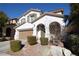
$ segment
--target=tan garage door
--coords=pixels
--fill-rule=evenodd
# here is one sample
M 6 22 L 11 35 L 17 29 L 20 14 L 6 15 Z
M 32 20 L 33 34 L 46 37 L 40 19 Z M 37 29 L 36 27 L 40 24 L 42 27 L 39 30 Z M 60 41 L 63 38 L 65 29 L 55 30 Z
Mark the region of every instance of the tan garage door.
M 20 31 L 19 34 L 19 39 L 26 39 L 28 35 L 29 36 L 32 36 L 33 31 L 31 30 L 28 30 L 24 31 Z

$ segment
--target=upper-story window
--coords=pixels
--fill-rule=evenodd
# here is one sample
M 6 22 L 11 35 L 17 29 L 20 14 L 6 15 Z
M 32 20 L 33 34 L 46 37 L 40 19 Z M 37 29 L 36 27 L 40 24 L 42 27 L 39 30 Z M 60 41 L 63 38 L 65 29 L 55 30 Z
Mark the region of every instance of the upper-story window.
M 24 24 L 26 21 L 24 17 L 22 20 L 21 18 L 21 24 Z
M 17 22 L 17 26 L 21 25 L 21 23 L 19 22 Z
M 37 18 L 37 14 L 29 14 L 31 15 L 27 16 L 27 21 L 30 22 L 31 22 Z

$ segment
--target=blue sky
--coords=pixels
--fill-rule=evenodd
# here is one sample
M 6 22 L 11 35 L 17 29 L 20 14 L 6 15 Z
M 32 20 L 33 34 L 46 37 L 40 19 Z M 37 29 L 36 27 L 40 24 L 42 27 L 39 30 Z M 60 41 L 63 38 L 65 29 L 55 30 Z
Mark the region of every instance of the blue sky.
M 61 4 L 63 3 L 6 3 L 8 4 L 4 3 L 5 4 L 1 3 L 3 4 L 0 3 L 0 11 L 4 11 L 8 16 L 8 17 L 12 18 L 16 18 L 22 15 L 23 13 L 32 8 L 37 8 L 44 11 L 49 11 L 61 8 L 65 9 L 64 10 L 64 14 L 67 15 L 70 13 L 70 9 L 69 4 L 65 3 Z

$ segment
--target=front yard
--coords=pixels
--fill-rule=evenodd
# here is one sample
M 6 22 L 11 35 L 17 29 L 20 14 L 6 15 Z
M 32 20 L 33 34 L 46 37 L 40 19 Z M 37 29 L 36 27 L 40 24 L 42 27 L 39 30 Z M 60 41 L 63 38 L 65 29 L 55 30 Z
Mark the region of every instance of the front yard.
M 10 56 L 65 56 L 63 55 L 69 56 L 72 54 L 70 50 L 65 49 L 65 48 L 53 45 L 50 44 L 46 45 L 42 45 L 38 43 L 34 45 L 30 45 L 24 40 L 23 39 L 22 44 L 24 44 L 24 46 L 20 51 L 16 52 L 11 51 L 10 48 L 10 41 L 0 42 L 1 43 L 0 46 L 0 52 L 1 54 L 0 55 L 2 55 L 5 56 L 3 55 Z M 62 52 L 62 50 L 63 50 L 63 51 Z M 63 53 L 64 53 L 65 54 L 63 54 Z
M 53 45 L 47 44 L 49 45 L 44 45 L 38 44 L 40 43 L 33 45 L 29 45 L 26 41 L 25 45 L 20 51 L 16 52 L 8 51 L 7 53 L 14 56 L 69 56 L 73 55 L 70 50 L 65 49 L 65 48 Z M 63 51 L 62 52 L 62 50 L 63 50 Z
M 30 46 L 32 45 L 25 45 L 23 49 L 18 52 L 15 52 L 9 51 L 9 54 L 19 56 L 17 55 L 22 56 L 41 56 L 45 55 L 45 56 L 50 54 L 50 46 L 49 45 L 43 46 L 39 44 L 34 45 Z

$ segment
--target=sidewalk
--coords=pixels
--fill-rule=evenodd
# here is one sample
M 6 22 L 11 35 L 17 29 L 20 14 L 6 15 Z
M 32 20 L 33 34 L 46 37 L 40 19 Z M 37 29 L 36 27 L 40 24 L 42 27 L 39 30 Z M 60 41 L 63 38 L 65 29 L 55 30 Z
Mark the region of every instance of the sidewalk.
M 0 52 L 0 56 L 11 56 L 9 54 L 2 52 Z

